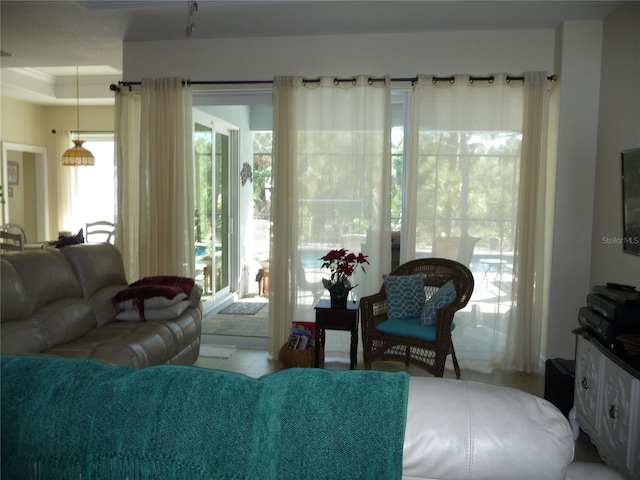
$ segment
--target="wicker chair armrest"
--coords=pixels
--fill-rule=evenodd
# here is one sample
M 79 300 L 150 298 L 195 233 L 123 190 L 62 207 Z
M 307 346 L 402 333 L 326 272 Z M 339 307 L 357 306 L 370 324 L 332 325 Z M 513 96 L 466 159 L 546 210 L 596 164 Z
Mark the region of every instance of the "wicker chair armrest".
M 451 335 L 451 325 L 453 322 L 455 313 L 458 309 L 454 307 L 450 306 L 448 307 L 444 307 L 438 310 L 436 320 L 436 336 L 439 337 L 443 335 Z
M 381 290 L 381 291 L 373 295 L 360 298 L 360 315 L 363 331 L 370 331 L 374 330 L 376 325 L 387 319 L 387 301 L 385 292 Z

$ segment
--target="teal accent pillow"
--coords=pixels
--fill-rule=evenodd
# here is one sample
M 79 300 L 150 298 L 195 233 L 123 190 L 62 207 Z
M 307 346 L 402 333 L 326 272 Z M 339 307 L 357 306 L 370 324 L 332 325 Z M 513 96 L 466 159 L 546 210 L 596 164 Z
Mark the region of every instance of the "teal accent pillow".
M 440 288 L 425 302 L 420 315 L 422 325 L 426 327 L 427 326 L 436 325 L 437 313 L 439 309 L 449 306 L 455 301 L 457 295 L 453 281 L 449 280 Z
M 387 300 L 387 318 L 392 319 L 400 319 L 420 317 L 426 298 L 424 286 L 423 274 L 416 274 L 414 275 L 400 275 L 396 276 L 388 275 L 383 275 L 383 280 L 385 288 Z
M 435 342 L 437 332 L 437 328 L 435 324 L 427 327 L 422 326 L 420 318 L 416 317 L 417 318 L 404 319 L 400 320 L 396 319 L 388 320 L 382 322 L 375 327 L 380 332 L 390 335 L 405 337 L 430 342 Z M 456 324 L 452 323 L 450 329 L 452 332 L 454 329 Z

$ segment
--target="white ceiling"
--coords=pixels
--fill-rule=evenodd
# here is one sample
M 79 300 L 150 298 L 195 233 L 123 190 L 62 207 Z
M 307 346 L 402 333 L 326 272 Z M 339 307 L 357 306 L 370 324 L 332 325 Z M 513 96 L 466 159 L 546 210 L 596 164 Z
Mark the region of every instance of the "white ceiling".
M 76 66 L 79 72 L 81 104 L 113 104 L 113 97 L 107 86 L 122 79 L 122 41 L 168 40 L 186 39 L 189 22 L 189 0 L 105 0 L 59 1 L 1 0 L 0 32 L 2 95 L 45 105 L 74 105 L 76 101 Z M 423 31 L 554 28 L 566 20 L 603 19 L 623 2 L 615 0 L 593 1 L 569 0 L 521 1 L 448 0 L 378 1 L 360 0 L 199 0 L 193 18 L 195 26 L 191 39 L 218 38 L 317 35 L 359 33 L 398 33 Z

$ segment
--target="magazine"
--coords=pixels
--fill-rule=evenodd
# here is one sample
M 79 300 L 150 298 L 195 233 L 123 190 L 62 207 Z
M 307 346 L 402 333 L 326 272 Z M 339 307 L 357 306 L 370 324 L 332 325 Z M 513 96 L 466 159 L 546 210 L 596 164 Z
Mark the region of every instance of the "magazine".
M 310 322 L 293 322 L 290 331 L 289 339 L 287 343 L 288 348 L 302 350 L 311 349 L 315 347 L 315 324 Z

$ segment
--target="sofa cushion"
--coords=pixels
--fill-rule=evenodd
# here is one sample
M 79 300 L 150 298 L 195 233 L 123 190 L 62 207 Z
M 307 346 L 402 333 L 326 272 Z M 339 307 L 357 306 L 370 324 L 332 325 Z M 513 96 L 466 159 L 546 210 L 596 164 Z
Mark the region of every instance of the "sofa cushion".
M 156 323 L 128 322 L 116 322 L 94 329 L 84 336 L 72 342 L 55 347 L 46 353 L 67 358 L 85 358 L 99 361 L 108 365 L 121 366 L 130 366 L 138 369 L 165 363 L 167 359 L 178 353 L 177 346 L 173 340 L 173 336 L 170 330 L 164 325 Z
M 26 318 L 18 321 L 14 321 L 3 323 L 0 332 L 1 336 L 0 351 L 7 354 L 40 353 L 46 351 L 48 347 L 46 331 L 42 329 L 39 322 L 30 318 Z
M 67 298 L 83 299 L 82 287 L 73 269 L 62 252 L 66 249 L 45 248 L 43 249 L 29 250 L 4 257 L 12 265 L 22 281 L 30 308 L 31 313 L 35 312 L 44 306 L 56 300 Z
M 0 275 L 1 287 L 0 320 L 4 328 L 4 324 L 14 320 L 28 318 L 30 311 L 29 305 L 24 286 L 20 277 L 11 263 L 4 259 L 1 260 Z
M 435 324 L 428 326 L 423 326 L 419 317 L 413 317 L 415 318 L 399 319 L 390 319 L 382 322 L 376 325 L 376 330 L 389 335 L 411 338 L 429 342 L 434 342 L 436 338 L 437 329 Z M 451 323 L 451 332 L 455 328 L 455 324 Z
M 457 295 L 453 281 L 449 280 L 430 297 L 424 304 L 421 314 L 421 322 L 423 326 L 436 325 L 437 315 L 439 310 L 452 304 L 455 300 Z
M 123 288 L 123 285 L 119 284 L 115 285 L 110 285 L 102 287 L 91 296 L 90 301 L 93 306 L 98 325 L 101 326 L 108 324 L 116 320 L 116 316 L 118 311 L 112 300 L 114 295 Z
M 96 326 L 96 319 L 91 305 L 83 298 L 82 290 L 73 270 L 60 250 L 48 248 L 37 250 L 27 251 L 5 257 L 2 272 L 3 276 L 2 285 L 3 304 L 2 351 L 6 353 L 41 353 L 60 344 L 72 341 L 82 336 Z M 15 294 L 15 298 L 8 297 Z M 8 317 L 3 314 L 7 311 Z
M 90 244 L 72 245 L 61 250 L 64 254 L 71 265 L 76 275 L 80 279 L 85 297 L 89 298 L 96 293 L 99 289 L 109 285 L 120 284 L 128 285 L 123 265 L 122 257 L 118 249 L 113 245 L 106 243 L 100 243 L 98 244 Z
M 47 338 L 45 332 L 35 320 L 30 318 L 30 309 L 24 286 L 21 279 L 12 264 L 3 258 L 1 262 L 0 280 L 1 286 L 0 321 L 3 325 L 0 329 L 0 351 L 7 353 L 36 352 L 41 352 L 47 349 Z
M 201 332 L 201 309 L 188 308 L 180 315 L 169 320 L 161 320 L 150 322 L 129 322 L 117 320 L 106 325 L 95 328 L 82 337 L 51 349 L 46 353 L 67 358 L 86 358 L 96 360 L 109 365 L 130 366 L 138 369 L 166 363 L 174 363 L 177 356 L 184 354 L 196 340 L 198 346 Z M 191 364 L 199 357 L 196 350 L 185 364 Z
M 424 277 L 421 273 L 416 275 L 383 275 L 383 282 L 385 287 L 387 300 L 387 317 L 391 319 L 401 319 L 419 317 L 425 302 Z
M 98 325 L 105 325 L 115 320 L 117 312 L 111 301 L 116 293 L 127 286 L 127 282 L 121 254 L 115 246 L 106 243 L 98 244 L 85 244 L 69 246 L 61 249 L 82 284 L 84 296 L 94 307 Z
M 97 326 L 95 317 L 92 306 L 87 302 L 83 300 L 73 299 L 61 299 L 50 303 L 37 311 L 31 318 L 38 323 L 39 327 L 46 332 L 47 342 L 47 348 L 50 349 L 54 347 L 74 340 L 81 337 L 89 332 Z

